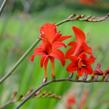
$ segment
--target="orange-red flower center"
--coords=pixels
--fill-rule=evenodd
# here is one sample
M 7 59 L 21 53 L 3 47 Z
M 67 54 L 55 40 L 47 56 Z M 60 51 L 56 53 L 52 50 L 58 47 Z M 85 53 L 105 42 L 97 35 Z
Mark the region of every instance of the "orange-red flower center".
M 80 57 L 78 60 L 78 68 L 81 69 L 82 67 L 86 67 L 85 61 L 84 63 L 83 61 Z

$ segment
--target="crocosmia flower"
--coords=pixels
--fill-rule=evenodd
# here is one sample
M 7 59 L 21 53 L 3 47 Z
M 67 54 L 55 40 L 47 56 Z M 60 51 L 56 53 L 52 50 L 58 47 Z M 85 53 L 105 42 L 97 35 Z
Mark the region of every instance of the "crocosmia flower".
M 94 63 L 95 59 L 95 58 L 92 53 L 92 50 L 88 45 L 86 41 L 86 37 L 84 32 L 78 28 L 76 27 L 74 27 L 72 28 L 74 32 L 76 37 L 76 41 L 72 42 L 71 41 L 68 45 L 72 47 L 66 52 L 66 58 L 71 60 L 71 63 L 68 65 L 67 70 L 68 72 L 73 73 L 76 71 L 78 72 L 79 76 L 82 76 L 83 73 L 90 74 L 94 73 L 93 72 L 91 65 L 92 64 Z
M 95 59 L 93 56 L 88 57 L 86 54 L 87 53 L 82 53 L 78 56 L 73 56 L 69 59 L 71 59 L 71 63 L 68 65 L 67 70 L 68 71 L 71 73 L 74 73 L 74 71 L 77 71 L 80 77 L 81 76 L 83 75 L 83 73 L 92 74 L 93 72 L 93 68 L 92 70 L 91 64 L 94 63 Z
M 40 47 L 35 48 L 34 51 L 33 56 L 32 54 L 31 59 L 33 62 L 36 55 L 40 55 L 41 57 L 40 62 L 40 66 L 44 68 L 44 76 L 46 80 L 47 76 L 47 67 L 49 59 L 51 63 L 52 72 L 52 76 L 53 78 L 55 77 L 54 70 L 54 60 L 57 59 L 61 62 L 62 65 L 66 64 L 65 63 L 65 58 L 64 53 L 58 48 L 65 47 L 67 46 L 62 42 L 65 40 L 71 37 L 69 36 L 63 36 L 58 32 L 55 24 L 52 24 L 48 23 L 46 24 L 45 24 L 41 27 L 40 32 L 41 43 L 39 46 Z

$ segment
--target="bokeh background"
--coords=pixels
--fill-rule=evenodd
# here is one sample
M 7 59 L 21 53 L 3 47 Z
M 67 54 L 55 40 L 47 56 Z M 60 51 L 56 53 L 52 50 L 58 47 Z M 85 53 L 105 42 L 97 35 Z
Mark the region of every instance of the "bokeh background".
M 0 18 L 0 77 L 4 75 L 16 62 L 29 47 L 34 41 L 38 37 L 39 33 L 40 26 L 47 22 L 57 23 L 73 13 L 89 15 L 100 16 L 107 14 L 109 11 L 109 0 L 98 0 L 94 3 L 88 4 L 85 2 L 80 2 L 80 0 L 9 0 Z M 41 91 L 45 91 L 54 93 L 60 96 L 62 96 L 63 100 L 58 100 L 53 98 L 47 97 L 35 97 L 27 102 L 21 109 L 61 109 L 65 108 L 64 103 L 64 98 L 70 90 L 70 93 L 78 92 L 77 97 L 78 103 L 84 90 L 88 90 L 88 95 L 83 109 L 109 109 L 109 83 L 92 83 L 88 84 L 84 83 L 80 84 L 81 83 L 67 83 L 63 83 L 53 84 L 48 86 Z M 10 101 L 11 96 L 12 97 L 13 93 L 17 92 L 17 99 L 20 96 L 25 94 L 32 89 L 37 88 L 41 84 L 43 77 L 43 69 L 40 68 L 39 61 L 39 57 L 36 58 L 34 63 L 29 61 L 29 56 L 33 53 L 31 52 L 30 54 L 16 70 L 14 74 L 3 83 L 0 87 L 0 106 L 2 106 Z M 94 66 L 95 69 L 96 63 L 101 63 L 103 69 L 106 69 L 109 65 L 109 19 L 102 22 L 95 23 L 91 23 L 76 21 L 67 23 L 57 28 L 65 35 L 66 34 L 72 35 L 72 39 L 74 39 L 74 35 L 71 29 L 71 27 L 75 25 L 84 30 L 87 36 L 87 40 L 90 45 L 93 49 L 93 51 L 96 57 L 96 62 Z M 65 69 L 60 65 L 58 61 L 56 61 L 56 67 L 55 71 L 56 73 L 56 77 L 64 77 L 69 76 Z M 17 103 L 11 103 L 3 109 L 14 109 L 20 101 L 15 102 Z M 49 68 L 49 79 L 51 79 L 50 74 L 50 65 Z M 0 4 L 1 4 L 3 0 L 0 0 Z M 78 107 L 76 104 L 75 109 Z

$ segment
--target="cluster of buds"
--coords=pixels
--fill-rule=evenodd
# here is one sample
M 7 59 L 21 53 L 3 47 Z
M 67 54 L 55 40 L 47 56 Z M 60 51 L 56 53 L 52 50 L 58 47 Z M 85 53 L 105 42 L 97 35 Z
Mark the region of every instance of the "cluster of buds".
M 106 81 L 108 81 L 109 73 L 109 66 L 106 70 L 102 70 L 101 68 L 101 64 L 97 64 L 97 65 L 94 71 L 92 78 L 92 80 L 97 80 L 100 75 L 102 78 L 101 80 Z

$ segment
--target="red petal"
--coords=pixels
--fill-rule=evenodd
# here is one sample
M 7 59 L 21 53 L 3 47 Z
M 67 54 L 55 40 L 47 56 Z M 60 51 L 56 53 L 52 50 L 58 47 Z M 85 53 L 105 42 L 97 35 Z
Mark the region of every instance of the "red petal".
M 71 47 L 66 53 L 66 58 L 70 58 L 72 55 L 74 51 Z
M 45 55 L 51 51 L 52 47 L 52 45 L 46 40 L 41 40 L 43 41 L 40 46 L 39 48 L 35 48 L 34 53 L 34 55 Z
M 82 60 L 86 60 L 87 58 L 87 56 L 85 52 L 82 52 L 79 56 Z
M 85 68 L 81 68 L 81 70 L 84 72 L 82 73 L 91 74 L 93 73 L 93 70 L 91 66 L 89 65 L 88 64 Z
M 90 54 L 92 54 L 92 49 L 89 47 L 88 46 L 85 42 L 82 46 L 83 46 L 84 51 Z
M 40 47 L 44 50 L 51 47 L 51 43 L 47 40 L 46 39 L 42 39 L 42 43 L 41 43 Z
M 93 72 L 92 67 L 91 66 L 87 66 L 87 72 L 85 73 L 92 74 Z
M 74 26 L 72 29 L 73 29 L 75 35 L 78 42 L 78 43 L 82 44 L 81 43 L 85 42 L 85 33 L 81 30 L 78 28 Z
M 48 63 L 48 56 L 47 55 L 43 55 L 41 58 L 40 63 L 41 68 L 42 67 L 45 66 L 46 67 Z
M 77 46 L 77 42 L 70 42 L 68 45 L 72 47 L 76 47 Z
M 75 52 L 76 46 L 71 48 L 66 52 L 66 58 L 68 58 L 74 54 Z
M 56 25 L 54 24 L 47 23 L 43 25 L 40 30 L 41 36 L 41 37 L 46 39 L 50 42 L 52 42 L 57 31 L 56 30 Z
M 37 55 L 45 55 L 45 53 L 44 53 L 42 48 L 38 47 L 40 48 L 36 48 L 34 49 L 34 53 L 35 57 Z
M 50 52 L 50 56 L 54 57 L 55 58 L 56 58 L 61 61 L 62 65 L 66 64 L 65 63 L 65 57 L 63 52 L 59 50 L 54 50 L 51 54 Z
M 78 59 L 78 57 L 76 56 L 71 56 L 70 58 L 73 63 L 77 63 Z
M 35 57 L 34 53 L 30 58 L 30 59 L 33 63 Z
M 73 62 L 67 66 L 67 71 L 71 73 L 75 73 L 73 72 L 77 70 L 77 67 Z
M 54 42 L 52 46 L 53 46 L 53 49 L 56 49 L 62 47 L 66 47 L 66 45 L 62 42 L 57 41 L 55 42 Z
M 40 63 L 41 67 L 44 67 L 44 77 L 46 80 L 47 76 L 47 68 L 48 60 L 48 56 L 44 55 L 41 59 Z
M 84 72 L 83 73 L 82 69 L 79 69 L 78 72 L 79 76 L 82 76 Z
M 58 39 L 61 39 L 59 38 L 63 36 L 61 34 L 57 32 L 55 35 L 53 42 L 54 41 L 61 41 Z
M 63 41 L 69 38 L 71 38 L 71 36 L 61 36 L 59 39 L 59 41 Z
M 87 63 L 90 64 L 91 64 L 95 62 L 95 58 L 92 54 L 87 60 Z
M 56 77 L 55 76 L 54 69 L 54 58 L 50 58 L 52 70 L 52 78 Z

